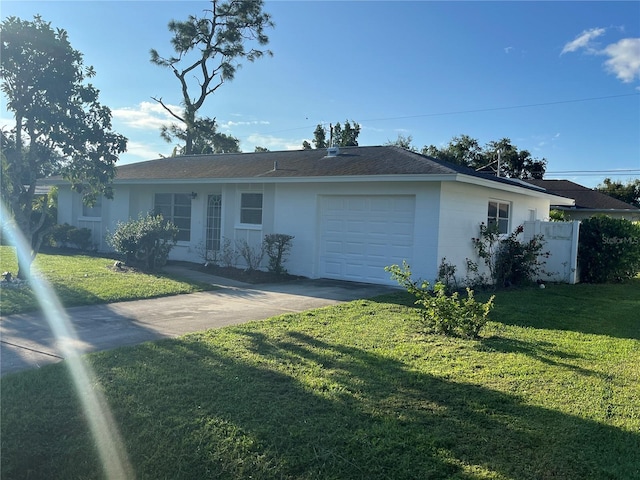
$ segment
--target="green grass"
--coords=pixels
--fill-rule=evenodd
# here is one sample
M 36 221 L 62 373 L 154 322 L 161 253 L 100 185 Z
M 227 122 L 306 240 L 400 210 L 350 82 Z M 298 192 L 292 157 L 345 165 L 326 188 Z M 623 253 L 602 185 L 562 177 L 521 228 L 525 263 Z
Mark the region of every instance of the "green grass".
M 195 292 L 213 288 L 209 285 L 177 280 L 162 274 L 153 275 L 137 272 L 120 273 L 109 269 L 114 263 L 113 259 L 86 255 L 57 253 L 53 254 L 39 253 L 32 267 L 33 274 L 43 276 L 52 286 L 65 307 L 149 298 Z M 2 288 L 0 296 L 0 312 L 5 315 L 35 310 L 39 308 L 37 300 L 30 287 L 24 286 L 19 288 Z M 16 275 L 17 271 L 17 263 L 14 247 L 0 246 L 0 271 L 9 271 Z
M 492 321 L 479 340 L 465 340 L 426 334 L 419 330 L 419 316 L 407 296 L 400 294 L 345 304 L 88 356 L 95 373 L 95 387 L 103 391 L 111 406 L 138 479 L 222 478 L 227 479 L 627 479 L 640 478 L 640 278 L 621 286 L 549 285 L 546 290 L 528 289 L 498 292 Z M 4 377 L 1 384 L 2 441 L 2 478 L 101 478 L 100 467 L 64 363 Z

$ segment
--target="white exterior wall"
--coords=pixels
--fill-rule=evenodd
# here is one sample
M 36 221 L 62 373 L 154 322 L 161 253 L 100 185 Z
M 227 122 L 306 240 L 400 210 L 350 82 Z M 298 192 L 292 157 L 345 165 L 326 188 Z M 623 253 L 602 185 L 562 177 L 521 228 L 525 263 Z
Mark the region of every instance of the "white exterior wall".
M 438 257 L 437 261 L 438 267 L 444 257 L 447 262 L 456 266 L 456 278 L 460 281 L 467 277 L 466 263 L 465 259 L 468 258 L 478 263 L 480 267 L 485 266 L 474 250 L 471 238 L 479 235 L 479 222 L 487 222 L 488 202 L 494 200 L 510 203 L 509 233 L 527 221 L 548 217 L 550 201 L 545 199 L 457 182 L 442 182 L 441 195 L 440 228 L 438 234 Z M 531 211 L 535 212 L 536 218 L 531 218 Z
M 63 224 L 76 225 L 77 214 L 74 217 L 73 204 L 73 197 L 78 195 L 72 193 L 70 187 L 58 186 L 58 216 L 57 220 L 58 224 Z
M 280 184 L 276 187 L 274 209 L 274 222 L 271 233 L 282 233 L 296 236 L 292 243 L 292 250 L 284 266 L 290 273 L 314 278 L 318 276 L 319 266 L 320 202 L 319 197 L 325 195 L 416 195 L 416 218 L 414 230 L 414 246 L 412 270 L 415 275 L 425 278 L 435 272 L 437 254 L 437 230 L 439 202 L 439 183 L 411 183 L 403 182 L 379 184 L 369 183 L 345 183 L 305 184 Z
M 197 193 L 191 204 L 191 241 L 179 243 L 171 252 L 170 259 L 203 262 L 208 194 L 222 194 L 222 237 L 234 242 L 244 239 L 257 247 L 265 234 L 276 233 L 293 235 L 292 249 L 283 266 L 292 274 L 315 278 L 319 276 L 320 228 L 320 197 L 330 195 L 408 195 L 415 196 L 415 213 L 413 253 L 410 264 L 414 277 L 432 281 L 436 278 L 439 265 L 443 258 L 457 266 L 457 277 L 460 281 L 467 275 L 465 257 L 477 261 L 470 238 L 478 235 L 480 222 L 487 220 L 487 206 L 490 199 L 511 203 L 509 231 L 526 221 L 532 220 L 530 210 L 536 211 L 534 220 L 548 218 L 549 200 L 529 195 L 504 191 L 462 182 L 344 182 L 336 181 L 323 183 L 287 181 L 280 183 L 128 185 L 115 185 L 113 200 L 104 200 L 102 210 L 102 233 L 113 232 L 117 224 L 153 210 L 154 193 Z M 243 192 L 263 192 L 263 224 L 259 226 L 239 225 L 240 197 Z M 78 226 L 78 219 L 82 212 L 80 197 L 68 188 L 59 187 L 59 223 L 68 223 Z M 109 250 L 104 240 L 99 249 Z

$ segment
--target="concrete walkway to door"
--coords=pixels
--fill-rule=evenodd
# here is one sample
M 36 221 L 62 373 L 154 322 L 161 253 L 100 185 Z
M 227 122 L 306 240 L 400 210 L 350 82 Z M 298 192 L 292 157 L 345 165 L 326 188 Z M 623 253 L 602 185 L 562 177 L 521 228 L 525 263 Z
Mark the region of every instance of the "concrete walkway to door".
M 299 280 L 273 284 L 251 285 L 209 275 L 179 266 L 170 266 L 165 269 L 173 275 L 216 285 L 217 289 L 211 291 L 153 299 L 68 308 L 65 312 L 76 335 L 73 342 L 78 352 L 85 353 L 103 350 L 165 338 L 172 338 L 188 333 L 264 319 L 288 312 L 298 312 L 361 298 L 368 298 L 393 291 L 393 287 L 328 280 Z M 39 312 L 27 313 L 0 317 L 0 375 L 42 366 L 63 360 L 62 348 L 54 336 L 43 314 Z

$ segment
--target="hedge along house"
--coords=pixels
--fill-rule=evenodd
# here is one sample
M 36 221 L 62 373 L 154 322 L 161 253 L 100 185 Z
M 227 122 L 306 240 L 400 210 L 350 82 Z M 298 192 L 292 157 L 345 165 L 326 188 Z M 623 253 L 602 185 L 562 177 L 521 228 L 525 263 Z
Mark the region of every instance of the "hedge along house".
M 394 284 L 383 267 L 407 261 L 415 275 L 425 279 L 434 279 L 443 258 L 465 273 L 466 258 L 474 258 L 471 238 L 478 235 L 480 222 L 497 222 L 503 233 L 510 232 L 525 221 L 548 218 L 550 203 L 572 205 L 572 200 L 552 195 L 539 188 L 522 182 L 480 173 L 392 146 L 332 148 L 333 149 L 187 156 L 161 159 L 119 166 L 114 184 L 114 200 L 104 199 L 92 209 L 82 205 L 80 195 L 71 191 L 67 183 L 59 182 L 58 222 L 91 229 L 99 250 L 108 250 L 104 235 L 115 230 L 117 224 L 150 212 L 159 212 L 179 228 L 178 242 L 170 254 L 170 259 L 202 262 L 204 249 L 219 250 L 227 239 L 233 243 L 244 241 L 257 248 L 265 234 L 278 233 L 295 236 L 285 267 L 290 273 L 313 278 L 327 278 L 383 284 Z

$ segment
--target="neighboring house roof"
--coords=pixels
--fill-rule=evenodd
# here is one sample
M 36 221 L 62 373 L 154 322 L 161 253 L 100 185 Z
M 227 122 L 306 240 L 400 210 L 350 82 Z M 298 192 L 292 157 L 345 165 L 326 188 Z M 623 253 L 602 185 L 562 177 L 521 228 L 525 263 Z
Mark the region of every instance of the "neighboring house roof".
M 575 200 L 575 210 L 602 211 L 627 211 L 640 212 L 639 208 L 603 193 L 575 183 L 567 180 L 526 180 L 530 183 L 539 187 L 543 188 L 547 191 L 556 195 L 572 198 Z

